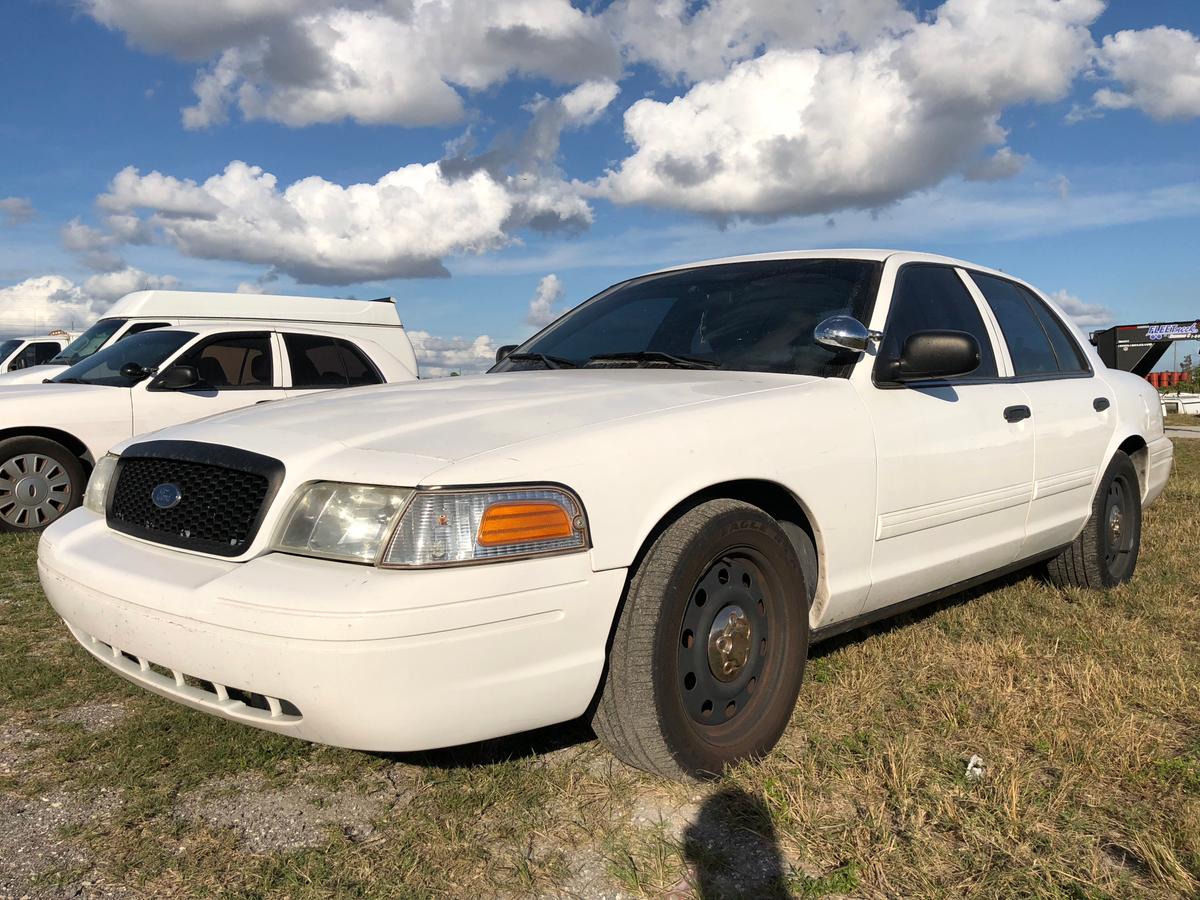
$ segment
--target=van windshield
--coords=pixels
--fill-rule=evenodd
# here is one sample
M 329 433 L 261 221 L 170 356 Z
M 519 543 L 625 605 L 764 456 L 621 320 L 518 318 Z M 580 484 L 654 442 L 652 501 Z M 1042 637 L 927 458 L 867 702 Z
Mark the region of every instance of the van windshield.
M 671 367 L 783 373 L 828 377 L 844 375 L 852 356 L 816 343 L 813 329 L 827 317 L 846 314 L 864 320 L 873 298 L 882 264 L 870 260 L 813 258 L 751 261 L 676 270 L 643 277 L 616 286 L 577 307 L 520 347 L 491 370 L 497 372 L 543 368 L 612 367 Z
M 52 380 L 56 383 L 69 383 L 111 386 L 131 388 L 146 376 L 133 377 L 122 374 L 122 369 L 131 363 L 153 373 L 168 359 L 197 335 L 191 331 L 149 331 L 122 340 L 110 347 L 95 353 Z
M 100 319 L 85 331 L 58 354 L 50 360 L 48 364 L 72 366 L 95 353 L 126 323 L 126 319 L 116 318 Z

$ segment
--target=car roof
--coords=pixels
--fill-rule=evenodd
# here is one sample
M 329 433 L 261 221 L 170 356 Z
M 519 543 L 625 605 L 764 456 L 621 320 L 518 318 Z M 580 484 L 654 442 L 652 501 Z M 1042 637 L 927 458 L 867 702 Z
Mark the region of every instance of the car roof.
M 692 268 L 749 262 L 796 259 L 850 259 L 882 262 L 894 255 L 902 255 L 909 261 L 923 261 L 982 269 L 986 267 L 950 257 L 935 254 L 895 249 L 849 249 L 831 248 L 823 249 L 781 251 L 717 258 L 670 266 L 647 274 L 655 274 Z

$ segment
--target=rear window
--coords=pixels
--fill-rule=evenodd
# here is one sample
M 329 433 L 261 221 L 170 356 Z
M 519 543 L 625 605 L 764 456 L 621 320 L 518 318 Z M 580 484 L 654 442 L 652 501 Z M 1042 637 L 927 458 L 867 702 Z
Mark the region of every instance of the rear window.
M 283 338 L 288 355 L 292 374 L 292 386 L 301 389 L 310 388 L 317 389 L 364 386 L 382 383 L 382 378 L 374 366 L 361 350 L 350 342 L 322 335 L 284 334 Z
M 1087 371 L 1086 361 L 1078 347 L 1062 325 L 1050 312 L 1041 301 L 1019 285 L 1004 279 L 980 273 L 970 273 L 986 299 L 1000 325 L 1012 362 L 1015 376 L 1049 375 Z

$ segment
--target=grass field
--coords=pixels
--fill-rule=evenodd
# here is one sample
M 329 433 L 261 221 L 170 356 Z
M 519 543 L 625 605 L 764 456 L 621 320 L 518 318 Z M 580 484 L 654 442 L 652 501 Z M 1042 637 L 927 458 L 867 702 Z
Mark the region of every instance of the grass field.
M 677 786 L 615 764 L 579 724 L 453 751 L 393 758 L 322 748 L 221 722 L 143 693 L 104 671 L 76 647 L 44 601 L 34 573 L 35 539 L 0 540 L 0 895 L 481 897 L 502 896 L 907 896 L 1186 897 L 1200 889 L 1200 444 L 1180 441 L 1176 473 L 1165 497 L 1146 517 L 1142 559 L 1134 582 L 1109 594 L 1057 591 L 1030 574 L 816 648 L 790 729 L 771 758 L 706 785 Z M 981 757 L 981 775 L 967 777 L 968 760 Z
M 1173 426 L 1200 426 L 1200 416 L 1188 414 L 1169 414 L 1164 416 L 1165 425 Z

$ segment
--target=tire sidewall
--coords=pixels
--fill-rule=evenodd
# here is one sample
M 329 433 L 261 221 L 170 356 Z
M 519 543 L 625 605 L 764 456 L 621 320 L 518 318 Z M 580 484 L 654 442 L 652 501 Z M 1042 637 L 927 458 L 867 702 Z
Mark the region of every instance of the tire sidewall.
M 809 630 L 806 587 L 799 559 L 784 531 L 766 513 L 747 505 L 717 514 L 701 525 L 672 562 L 661 604 L 653 657 L 653 678 L 655 703 L 665 742 L 682 769 L 703 776 L 719 775 L 731 758 L 756 758 L 769 751 L 789 723 L 800 687 L 807 655 Z M 743 714 L 753 714 L 758 720 L 751 737 L 731 743 L 711 743 L 705 735 L 705 728 L 693 720 L 681 702 L 678 681 L 679 638 L 685 611 L 698 580 L 720 558 L 741 548 L 756 553 L 769 568 L 773 595 L 768 615 L 771 620 L 767 667 L 763 672 L 763 684 Z
M 46 438 L 31 436 L 21 436 L 0 441 L 0 464 L 27 453 L 36 453 L 52 459 L 64 468 L 70 478 L 71 488 L 71 495 L 65 508 L 59 516 L 49 522 L 37 527 L 25 528 L 12 525 L 0 519 L 0 533 L 13 533 L 20 534 L 37 533 L 76 508 L 81 504 L 86 481 L 84 468 L 80 460 L 68 449 L 55 441 Z
M 1142 516 L 1140 483 L 1132 461 L 1126 454 L 1118 452 L 1110 462 L 1106 470 L 1093 504 L 1091 538 L 1099 572 L 1105 587 L 1114 587 L 1130 580 L 1135 572 L 1140 551 L 1141 523 Z M 1119 478 L 1124 480 L 1127 493 L 1127 526 L 1134 530 L 1133 544 L 1122 570 L 1116 573 L 1110 572 L 1105 562 L 1107 545 L 1106 533 L 1107 525 L 1105 518 L 1108 493 L 1113 482 Z

